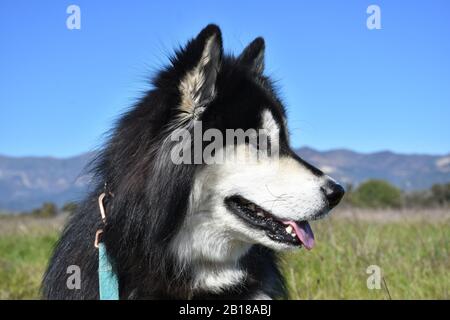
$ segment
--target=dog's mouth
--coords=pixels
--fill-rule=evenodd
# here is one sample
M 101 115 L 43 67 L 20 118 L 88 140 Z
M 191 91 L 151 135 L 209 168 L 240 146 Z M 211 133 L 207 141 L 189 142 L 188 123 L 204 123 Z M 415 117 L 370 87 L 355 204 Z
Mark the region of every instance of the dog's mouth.
M 312 249 L 315 243 L 314 235 L 308 221 L 300 221 L 284 220 L 276 217 L 271 213 L 252 202 L 242 197 L 242 196 L 235 195 L 226 198 L 225 203 L 229 210 L 230 210 L 243 220 L 255 227 L 265 230 L 268 237 L 274 241 L 280 242 L 295 246 L 303 246 L 308 250 Z

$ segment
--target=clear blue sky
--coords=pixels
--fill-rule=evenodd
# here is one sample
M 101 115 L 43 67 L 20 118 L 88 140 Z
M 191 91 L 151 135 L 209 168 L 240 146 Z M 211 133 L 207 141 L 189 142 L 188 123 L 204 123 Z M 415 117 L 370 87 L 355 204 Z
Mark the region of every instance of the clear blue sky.
M 450 152 L 450 0 L 405 1 L 263 1 L 259 0 L 243 1 L 138 1 L 44 1 L 0 0 L 0 154 L 70 156 L 93 149 L 101 144 L 103 132 L 110 128 L 114 119 L 137 99 L 148 85 L 146 79 L 159 66 L 167 62 L 167 55 L 175 47 L 195 35 L 210 21 L 219 24 L 223 31 L 225 50 L 238 52 L 257 35 L 266 38 L 267 72 L 278 80 L 288 109 L 292 140 L 295 146 L 308 145 L 322 150 L 343 147 L 365 152 L 390 149 L 397 152 L 442 154 Z M 381 7 L 381 30 L 367 30 L 366 25 L 366 9 L 372 3 Z M 66 29 L 67 8 L 71 3 L 81 7 L 81 30 Z

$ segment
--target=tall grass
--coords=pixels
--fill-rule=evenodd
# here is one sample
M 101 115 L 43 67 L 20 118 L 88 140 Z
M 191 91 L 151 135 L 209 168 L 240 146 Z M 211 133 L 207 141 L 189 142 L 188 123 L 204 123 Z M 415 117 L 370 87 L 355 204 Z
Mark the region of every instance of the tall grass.
M 54 219 L 41 219 L 22 217 L 14 217 L 10 218 L 0 217 L 0 299 L 38 299 L 40 283 L 48 261 L 53 246 L 57 239 L 63 221 L 62 217 Z
M 291 299 L 450 299 L 450 222 L 448 212 L 438 214 L 405 212 L 374 212 L 362 211 L 355 214 L 336 214 L 334 218 L 311 223 L 316 237 L 316 247 L 309 252 L 303 249 L 283 254 L 282 265 L 287 281 Z M 0 299 L 38 299 L 40 282 L 50 254 L 64 219 L 8 218 L 0 218 Z M 380 290 L 367 288 L 366 282 L 369 275 L 365 271 L 369 265 L 376 265 L 381 268 L 383 277 Z
M 312 251 L 300 250 L 294 253 L 284 255 L 283 265 L 292 299 L 450 299 L 450 220 L 432 222 L 420 221 L 391 222 L 385 223 L 347 219 L 333 219 L 317 222 L 312 225 L 316 238 L 316 246 Z M 367 278 L 371 275 L 366 273 L 367 268 L 372 265 L 380 266 L 382 273 L 381 289 L 367 289 Z
M 33 299 L 39 297 L 39 288 L 42 276 L 53 244 L 57 238 L 57 233 L 52 234 L 32 236 L 18 236 L 0 237 L 0 250 L 1 254 L 0 263 L 0 299 Z

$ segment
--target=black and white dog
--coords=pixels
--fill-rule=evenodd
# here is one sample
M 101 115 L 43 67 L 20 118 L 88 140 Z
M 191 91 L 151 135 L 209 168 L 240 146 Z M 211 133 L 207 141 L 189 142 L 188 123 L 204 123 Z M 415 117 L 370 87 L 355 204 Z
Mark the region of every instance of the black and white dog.
M 56 247 L 43 281 L 43 296 L 48 299 L 98 299 L 98 253 L 93 244 L 97 229 L 104 228 L 103 239 L 118 277 L 121 299 L 269 299 L 286 297 L 284 281 L 277 265 L 276 251 L 304 247 L 311 249 L 314 244 L 314 236 L 308 222 L 323 217 L 338 204 L 344 193 L 343 188 L 329 177 L 297 156 L 290 148 L 284 108 L 269 78 L 264 75 L 264 39 L 257 38 L 237 57 L 223 54 L 221 31 L 216 25 L 209 25 L 172 57 L 170 65 L 156 75 L 152 90 L 133 108 L 120 119 L 107 144 L 96 161 L 94 171 L 95 188 L 71 217 Z M 239 157 L 262 147 L 247 141 L 220 144 L 220 149 L 233 148 L 238 156 L 219 163 L 176 163 L 172 157 L 179 143 L 170 137 L 178 130 L 190 133 L 196 129 L 195 123 L 201 123 L 201 133 L 213 129 L 225 136 L 227 130 L 265 130 L 269 145 L 277 145 L 277 151 L 247 162 L 236 161 Z M 81 289 L 67 288 L 67 268 L 72 265 L 80 266 L 81 274 Z M 104 190 L 104 184 L 113 195 L 106 200 L 106 226 L 101 221 L 97 199 Z M 208 147 L 204 140 L 198 147 L 202 153 Z

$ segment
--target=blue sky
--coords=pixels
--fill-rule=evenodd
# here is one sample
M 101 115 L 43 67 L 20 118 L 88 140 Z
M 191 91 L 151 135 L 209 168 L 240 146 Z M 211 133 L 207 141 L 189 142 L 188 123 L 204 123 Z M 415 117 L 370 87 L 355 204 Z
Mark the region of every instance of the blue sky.
M 167 56 L 173 48 L 195 35 L 210 21 L 219 24 L 223 32 L 225 51 L 238 53 L 257 35 L 266 39 L 266 72 L 277 79 L 288 111 L 293 144 L 298 147 L 306 145 L 320 149 L 345 148 L 366 152 L 389 149 L 397 152 L 442 154 L 450 151 L 450 2 L 445 0 L 419 1 L 254 1 L 99 1 L 43 1 L 1 0 L 0 5 L 0 154 L 19 156 L 34 155 L 70 156 L 96 148 L 103 142 L 102 134 L 109 129 L 117 116 L 139 98 L 148 85 L 147 80 L 154 70 L 167 62 Z M 381 30 L 368 30 L 366 26 L 366 9 L 372 3 L 381 7 Z M 71 3 L 81 7 L 81 30 L 66 29 L 67 8 Z

